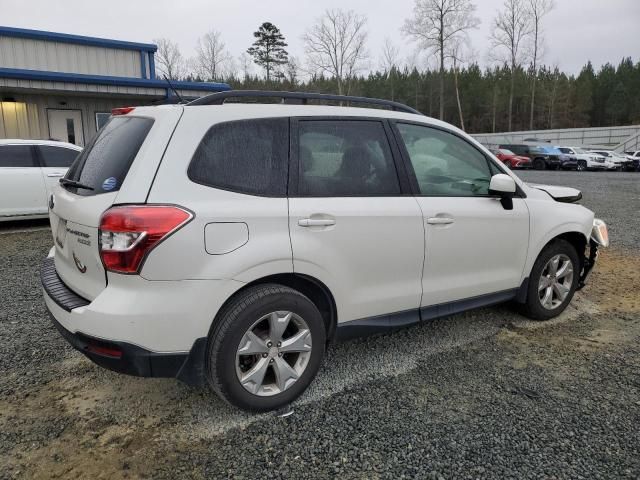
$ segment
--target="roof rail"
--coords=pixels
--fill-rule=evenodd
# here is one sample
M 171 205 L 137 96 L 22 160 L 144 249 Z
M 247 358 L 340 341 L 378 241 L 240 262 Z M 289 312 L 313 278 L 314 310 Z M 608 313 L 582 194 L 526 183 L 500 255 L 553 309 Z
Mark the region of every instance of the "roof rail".
M 248 90 L 230 90 L 204 96 L 186 104 L 190 106 L 199 105 L 222 105 L 227 99 L 234 98 L 280 98 L 282 103 L 291 104 L 299 104 L 306 105 L 309 100 L 316 101 L 330 101 L 384 106 L 392 110 L 408 113 L 423 115 L 419 111 L 400 103 L 381 99 L 362 97 L 329 94 L 298 92 L 276 91 Z

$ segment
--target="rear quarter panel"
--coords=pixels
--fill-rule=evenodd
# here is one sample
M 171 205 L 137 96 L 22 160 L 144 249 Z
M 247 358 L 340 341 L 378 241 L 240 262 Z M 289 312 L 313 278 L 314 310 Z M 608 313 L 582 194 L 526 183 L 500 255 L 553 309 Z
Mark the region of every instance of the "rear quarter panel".
M 218 189 L 194 183 L 187 177 L 187 170 L 194 152 L 208 129 L 216 123 L 247 118 L 242 109 L 187 107 L 167 149 L 149 195 L 148 202 L 177 204 L 194 212 L 194 220 L 163 242 L 151 252 L 141 272 L 144 278 L 156 280 L 202 279 L 233 279 L 243 282 L 249 282 L 268 275 L 293 271 L 292 254 L 288 223 L 288 198 L 274 198 L 255 196 Z M 216 245 L 216 239 L 206 235 L 207 226 L 213 223 L 219 224 L 213 231 L 224 231 L 224 224 L 245 223 L 248 230 L 248 239 L 239 239 L 237 247 L 227 253 L 213 254 L 208 252 L 225 252 L 229 238 L 225 234 L 220 245 Z M 264 115 L 253 111 L 251 118 L 279 116 L 271 110 L 264 110 Z M 229 232 L 243 230 L 230 227 Z M 285 110 L 281 116 L 287 116 Z

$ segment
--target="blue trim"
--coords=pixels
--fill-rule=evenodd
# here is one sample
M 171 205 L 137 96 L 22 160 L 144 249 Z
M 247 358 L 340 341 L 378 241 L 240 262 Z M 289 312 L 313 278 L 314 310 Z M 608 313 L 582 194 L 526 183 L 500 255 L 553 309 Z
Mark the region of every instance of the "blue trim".
M 143 79 L 147 79 L 146 56 L 146 52 L 142 50 L 141 49 L 140 54 L 141 78 Z
M 150 67 L 149 70 L 151 80 L 156 78 L 155 69 L 155 57 L 153 52 L 148 52 L 149 58 L 149 63 Z
M 135 50 L 143 50 L 153 52 L 157 51 L 157 45 L 93 37 L 37 30 L 0 26 L 0 36 L 2 36 L 59 42 L 120 49 Z
M 5 68 L 0 68 L 0 77 L 29 80 L 34 80 L 58 82 L 67 82 L 89 84 L 142 87 L 145 88 L 158 88 L 167 89 L 167 84 L 165 80 L 109 76 L 43 71 L 21 69 Z M 172 85 L 177 89 L 206 91 L 215 92 L 225 91 L 232 89 L 229 85 L 224 83 L 204 82 L 172 81 Z

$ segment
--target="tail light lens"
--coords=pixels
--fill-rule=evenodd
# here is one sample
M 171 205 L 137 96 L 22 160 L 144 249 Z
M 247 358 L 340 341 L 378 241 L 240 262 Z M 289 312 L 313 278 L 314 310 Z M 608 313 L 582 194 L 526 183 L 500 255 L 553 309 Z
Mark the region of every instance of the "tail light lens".
M 182 208 L 175 206 L 153 205 L 143 205 L 139 206 L 120 206 L 111 208 L 104 213 L 100 221 L 99 243 L 100 255 L 106 270 L 119 273 L 134 274 L 139 272 L 144 260 L 151 250 L 171 234 L 185 225 L 193 218 L 193 214 Z

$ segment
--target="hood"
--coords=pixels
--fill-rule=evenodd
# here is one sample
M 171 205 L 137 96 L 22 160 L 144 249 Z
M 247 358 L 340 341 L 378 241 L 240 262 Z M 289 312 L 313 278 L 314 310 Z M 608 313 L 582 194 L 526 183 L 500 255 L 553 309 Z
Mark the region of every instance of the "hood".
M 582 197 L 581 191 L 573 188 L 568 187 L 548 185 L 533 184 L 527 183 L 528 186 L 545 192 L 551 196 L 555 200 L 560 202 L 571 203 L 579 201 Z

